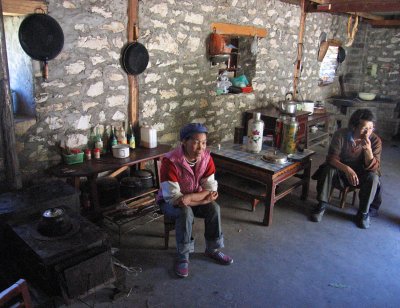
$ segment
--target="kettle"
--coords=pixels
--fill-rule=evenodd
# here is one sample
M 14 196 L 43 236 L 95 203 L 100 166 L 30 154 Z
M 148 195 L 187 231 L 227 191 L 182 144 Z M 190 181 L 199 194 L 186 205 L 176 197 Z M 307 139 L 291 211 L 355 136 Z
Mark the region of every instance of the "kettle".
M 293 94 L 290 92 L 288 92 L 285 96 L 285 101 L 281 101 L 279 106 L 282 113 L 293 115 L 296 113 L 297 107 L 297 102 L 293 100 Z

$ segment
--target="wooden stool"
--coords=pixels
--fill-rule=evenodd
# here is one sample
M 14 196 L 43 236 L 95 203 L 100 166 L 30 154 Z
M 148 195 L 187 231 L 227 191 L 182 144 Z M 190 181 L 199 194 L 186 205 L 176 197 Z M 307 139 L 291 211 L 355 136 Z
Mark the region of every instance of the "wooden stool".
M 340 208 L 344 208 L 345 206 L 347 195 L 348 193 L 353 192 L 352 202 L 351 205 L 354 206 L 356 197 L 356 194 L 360 188 L 352 186 L 347 186 L 343 189 L 340 189 L 336 187 L 332 186 L 331 190 L 330 191 L 329 200 L 327 201 L 330 201 L 333 193 L 333 191 L 335 188 L 339 190 L 340 194 L 339 193 L 340 204 Z
M 27 284 L 24 279 L 19 279 L 18 281 L 8 288 L 0 293 L 0 307 L 24 307 L 29 308 L 33 307 Z
M 175 230 L 175 219 L 173 219 L 165 215 L 164 216 L 164 248 L 167 250 L 169 247 L 169 232 Z

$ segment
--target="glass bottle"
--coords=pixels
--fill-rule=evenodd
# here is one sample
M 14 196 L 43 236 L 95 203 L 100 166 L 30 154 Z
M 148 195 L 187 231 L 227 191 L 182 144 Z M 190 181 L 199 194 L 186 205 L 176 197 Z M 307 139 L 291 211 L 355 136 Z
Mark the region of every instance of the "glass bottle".
M 103 150 L 103 141 L 100 134 L 99 129 L 99 127 L 96 127 L 96 137 L 95 148 L 99 149 L 101 153 Z
M 129 124 L 131 135 L 130 133 L 129 144 L 130 149 L 135 149 L 136 147 L 136 142 L 135 138 L 133 125 L 131 123 Z
M 121 144 L 125 144 L 129 143 L 127 141 L 126 131 L 124 127 L 125 126 L 125 122 L 123 122 L 123 123 L 120 130 L 120 136 Z
M 112 152 L 112 146 L 117 145 L 118 143 L 116 135 L 116 128 L 112 126 L 111 125 L 111 130 L 110 143 L 109 141 L 110 147 L 110 152 Z
M 106 125 L 104 129 L 103 136 L 102 135 L 103 143 L 103 152 L 105 153 L 109 152 L 110 148 L 109 144 L 110 140 L 110 132 L 108 126 Z
M 261 113 L 257 112 L 253 113 L 253 118 L 248 121 L 247 142 L 247 151 L 254 153 L 258 153 L 262 150 L 263 137 L 264 123 L 261 119 Z

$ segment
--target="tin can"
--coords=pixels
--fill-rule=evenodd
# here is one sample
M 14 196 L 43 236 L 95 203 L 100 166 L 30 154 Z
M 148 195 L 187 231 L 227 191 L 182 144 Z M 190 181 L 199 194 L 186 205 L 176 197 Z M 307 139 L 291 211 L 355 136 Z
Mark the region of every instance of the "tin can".
M 86 149 L 85 152 L 86 161 L 87 160 L 91 160 L 91 150 L 90 149 Z

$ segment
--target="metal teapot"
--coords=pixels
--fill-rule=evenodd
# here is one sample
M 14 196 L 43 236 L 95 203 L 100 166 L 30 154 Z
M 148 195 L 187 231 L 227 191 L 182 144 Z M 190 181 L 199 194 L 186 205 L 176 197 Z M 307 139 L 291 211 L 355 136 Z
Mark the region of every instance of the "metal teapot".
M 290 92 L 288 92 L 285 96 L 285 101 L 280 102 L 280 107 L 279 105 L 281 112 L 282 112 L 286 114 L 293 115 L 296 113 L 297 107 L 297 102 L 293 100 L 293 94 Z

